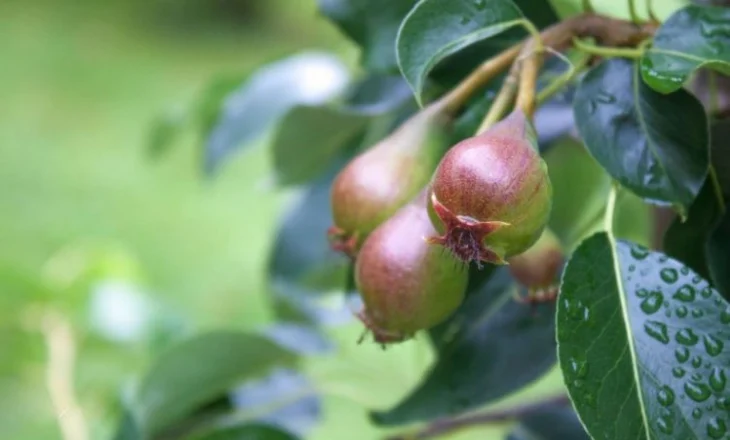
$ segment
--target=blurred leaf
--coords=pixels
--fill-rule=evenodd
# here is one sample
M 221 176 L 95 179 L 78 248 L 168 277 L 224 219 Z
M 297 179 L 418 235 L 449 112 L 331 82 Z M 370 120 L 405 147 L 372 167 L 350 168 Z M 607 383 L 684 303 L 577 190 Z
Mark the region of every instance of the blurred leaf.
M 505 440 L 589 440 L 590 438 L 584 429 L 575 412 L 571 406 L 553 406 L 555 407 L 544 408 L 526 415 L 520 419 L 518 424 L 510 433 Z
M 161 157 L 168 153 L 174 143 L 180 135 L 187 127 L 189 123 L 187 116 L 184 112 L 178 110 L 174 110 L 159 116 L 153 121 L 149 133 L 147 150 L 152 158 L 156 159 Z
M 208 94 L 210 105 L 205 113 L 206 120 L 203 124 L 203 129 L 206 136 L 205 160 L 207 172 L 213 172 L 227 156 L 240 147 L 255 140 L 291 108 L 297 105 L 320 105 L 330 100 L 343 91 L 348 80 L 347 70 L 336 57 L 323 53 L 312 52 L 299 54 L 273 63 L 259 69 L 232 93 L 225 93 L 224 101 L 219 91 L 231 91 L 225 87 L 218 87 Z M 214 121 L 209 126 L 208 121 Z
M 334 159 L 340 155 L 352 142 L 357 136 L 362 134 L 368 121 L 366 117 L 347 113 L 327 107 L 295 106 L 283 118 L 272 145 L 274 167 L 277 183 L 281 185 L 290 185 L 301 184 L 319 176 L 331 166 Z
M 348 319 L 352 316 L 343 301 L 332 301 L 333 296 L 341 299 L 346 280 L 346 275 L 349 264 L 347 259 L 330 248 L 327 238 L 327 230 L 332 224 L 330 201 L 330 186 L 338 168 L 334 167 L 330 172 L 300 194 L 298 198 L 283 217 L 270 258 L 268 271 L 271 285 L 274 292 L 274 299 L 279 317 L 288 320 L 303 320 L 307 322 L 332 323 Z
M 297 437 L 284 430 L 262 424 L 255 424 L 247 423 L 241 426 L 234 426 L 226 427 L 211 431 L 203 434 L 186 437 L 186 440 L 297 440 Z
M 334 22 L 344 33 L 361 47 L 362 53 L 362 64 L 368 71 L 394 73 L 397 69 L 394 43 L 398 29 L 402 20 L 417 0 L 317 0 L 322 14 Z
M 245 384 L 235 390 L 231 397 L 236 412 L 240 414 L 254 415 L 257 421 L 272 425 L 303 437 L 318 423 L 322 415 L 320 399 L 315 392 L 314 385 L 303 375 L 294 370 L 277 368 L 264 378 L 257 381 Z
M 701 104 L 691 95 L 682 89 L 668 95 L 659 94 L 648 87 L 638 77 L 638 67 L 630 61 L 616 58 L 604 61 L 585 75 L 577 91 L 574 104 L 574 111 L 577 127 L 588 149 L 601 165 L 620 183 L 648 201 L 659 204 L 671 204 L 684 216 L 698 193 L 706 176 L 709 163 L 709 139 L 707 119 Z
M 371 74 L 350 87 L 344 98 L 346 109 L 360 114 L 375 115 L 382 114 L 396 109 L 412 99 L 411 91 L 408 85 L 400 75 L 376 74 Z
M 384 425 L 394 425 L 460 414 L 498 399 L 532 382 L 550 369 L 555 362 L 554 327 L 554 305 L 546 304 L 534 308 L 515 301 L 513 295 L 517 287 L 506 269 L 500 268 L 491 277 L 485 271 L 472 273 L 467 299 L 449 320 L 432 331 L 432 338 L 438 352 L 438 359 L 420 385 L 400 403 L 388 411 L 373 413 L 374 422 Z
M 722 7 L 687 5 L 665 21 L 654 36 L 653 45 L 641 59 L 641 71 L 644 81 L 654 89 L 662 93 L 669 93 L 680 89 L 689 76 L 697 69 L 703 67 L 712 69 L 725 74 L 730 74 L 730 9 Z
M 411 11 L 404 20 L 399 30 L 396 43 L 398 64 L 405 78 L 413 90 L 416 99 L 420 102 L 425 80 L 431 70 L 441 61 L 447 57 L 472 44 L 498 34 L 511 27 L 520 25 L 523 18 L 520 9 L 510 0 L 422 0 Z
M 199 335 L 179 344 L 159 357 L 151 369 L 143 379 L 136 394 L 132 407 L 140 430 L 146 435 L 154 435 L 193 411 L 225 393 L 243 381 L 262 375 L 274 366 L 291 365 L 295 359 L 295 355 L 266 338 L 259 335 L 240 332 L 219 331 Z
M 617 241 L 603 231 L 584 241 L 574 253 L 564 273 L 558 303 L 557 322 L 558 356 L 570 396 L 583 423 L 593 438 L 640 439 L 725 438 L 727 433 L 726 417 L 730 395 L 725 370 L 730 363 L 730 347 L 724 347 L 730 337 L 730 306 L 704 280 L 682 264 L 663 255 L 624 241 Z
M 298 324 L 280 322 L 267 327 L 264 331 L 265 334 L 280 345 L 293 351 L 304 355 L 311 354 L 323 354 L 329 352 L 334 348 L 332 344 L 326 337 L 317 330 L 311 327 Z

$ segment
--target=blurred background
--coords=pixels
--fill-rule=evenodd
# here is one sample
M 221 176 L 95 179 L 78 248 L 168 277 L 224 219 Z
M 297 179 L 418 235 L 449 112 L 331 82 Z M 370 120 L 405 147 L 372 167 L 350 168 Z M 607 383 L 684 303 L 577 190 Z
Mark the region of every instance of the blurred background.
M 215 328 L 257 329 L 272 320 L 264 274 L 280 213 L 290 194 L 270 188 L 270 156 L 265 149 L 253 149 L 231 157 L 212 180 L 202 177 L 200 141 L 191 130 L 159 161 L 147 149 L 151 124 L 164 113 L 172 114 L 192 103 L 216 75 L 246 76 L 261 65 L 293 54 L 305 48 L 335 52 L 349 68 L 356 69 L 357 49 L 318 13 L 315 0 L 2 0 L 0 12 L 0 439 L 61 439 L 48 389 L 59 386 L 56 374 L 74 376 L 77 397 L 90 427 L 91 438 L 111 438 L 119 419 L 121 398 L 134 375 L 144 370 L 164 346 L 194 332 Z M 355 346 L 360 327 L 356 325 L 337 332 L 344 348 L 337 359 L 313 360 L 305 367 L 312 375 L 329 375 L 332 392 L 323 403 L 323 423 L 314 431 L 313 438 L 374 438 L 365 408 L 389 406 L 417 381 L 432 355 L 423 344 L 413 343 L 382 353 L 374 347 Z M 543 392 L 560 386 L 559 375 L 552 374 L 527 392 Z M 560 2 L 563 11 L 574 11 L 581 1 Z M 569 169 L 571 153 L 563 151 L 560 163 Z M 64 373 L 70 355 L 77 361 L 73 371 Z

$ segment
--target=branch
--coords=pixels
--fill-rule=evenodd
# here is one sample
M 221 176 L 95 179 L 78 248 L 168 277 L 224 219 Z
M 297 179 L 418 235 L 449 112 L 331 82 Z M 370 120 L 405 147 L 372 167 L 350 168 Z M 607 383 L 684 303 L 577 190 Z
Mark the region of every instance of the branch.
M 58 311 L 48 310 L 42 320 L 41 329 L 47 348 L 48 354 L 46 373 L 46 383 L 57 420 L 64 440 L 85 440 L 89 438 L 86 421 L 81 407 L 76 398 L 73 387 L 74 367 L 76 348 L 70 323 Z
M 477 425 L 497 423 L 513 421 L 524 417 L 534 412 L 551 407 L 567 405 L 570 401 L 567 395 L 556 395 L 537 402 L 499 411 L 489 412 L 456 418 L 438 420 L 419 431 L 411 433 L 396 435 L 388 438 L 385 440 L 420 440 L 433 438 L 462 429 Z

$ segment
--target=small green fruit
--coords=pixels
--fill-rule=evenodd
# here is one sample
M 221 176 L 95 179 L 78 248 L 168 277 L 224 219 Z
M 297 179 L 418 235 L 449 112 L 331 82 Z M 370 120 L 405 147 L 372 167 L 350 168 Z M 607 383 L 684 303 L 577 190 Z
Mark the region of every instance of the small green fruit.
M 550 229 L 546 228 L 537 242 L 523 253 L 508 259 L 509 269 L 514 278 L 531 292 L 544 291 L 554 289 L 564 261 L 564 252 L 561 243 Z
M 530 122 L 521 110 L 515 110 L 512 114 L 483 133 L 463 141 L 452 147 L 441 161 L 431 181 L 432 189 L 429 201 L 430 214 L 435 226 L 442 235 L 431 238 L 431 242 L 445 246 L 460 260 L 468 263 L 472 261 L 505 264 L 505 259 L 526 251 L 540 236 L 549 218 L 552 202 L 552 188 L 545 163 L 539 155 L 535 132 Z
M 358 255 L 355 268 L 355 280 L 366 308 L 358 316 L 373 334 L 376 341 L 383 344 L 399 342 L 409 338 L 417 331 L 429 328 L 443 321 L 456 310 L 463 300 L 468 278 L 467 268 L 449 253 L 427 243 L 425 238 L 436 233 L 428 216 L 426 190 L 417 199 L 403 207 L 391 218 L 377 228 L 365 241 Z

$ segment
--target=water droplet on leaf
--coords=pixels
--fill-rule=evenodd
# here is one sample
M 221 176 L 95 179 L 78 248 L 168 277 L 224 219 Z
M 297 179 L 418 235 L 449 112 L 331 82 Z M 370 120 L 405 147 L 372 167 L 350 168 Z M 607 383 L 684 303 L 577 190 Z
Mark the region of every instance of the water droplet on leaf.
M 687 316 L 688 312 L 688 311 L 687 307 L 683 306 L 681 306 L 677 308 L 676 313 L 679 318 L 683 318 Z
M 659 430 L 666 434 L 672 434 L 673 432 L 673 425 L 672 420 L 667 417 L 659 417 L 657 421 L 657 426 Z
M 695 290 L 691 285 L 685 284 L 677 290 L 673 297 L 681 301 L 686 302 L 691 302 L 695 300 L 695 296 L 696 294 Z
M 675 350 L 675 356 L 678 362 L 682 363 L 686 362 L 689 358 L 690 354 L 689 349 L 686 347 L 680 347 Z
M 685 371 L 684 368 L 680 367 L 675 367 L 672 369 L 672 373 L 675 378 L 681 378 L 685 375 Z
M 713 417 L 708 421 L 707 428 L 707 435 L 713 439 L 722 439 L 727 432 L 727 426 L 725 420 L 719 417 Z
M 661 279 L 667 283 L 671 284 L 677 281 L 678 277 L 679 277 L 678 273 L 676 269 L 670 268 L 665 268 L 660 271 L 660 275 Z
M 669 406 L 673 404 L 675 397 L 674 393 L 671 388 L 665 385 L 666 386 L 662 386 L 657 395 L 657 399 L 659 403 L 663 406 Z
M 684 345 L 691 346 L 695 345 L 699 340 L 698 336 L 694 332 L 691 328 L 686 328 L 679 330 L 676 334 L 675 338 L 677 342 Z
M 667 327 L 665 324 L 657 321 L 647 321 L 644 325 L 645 332 L 654 339 L 664 344 L 669 343 L 669 337 Z
M 710 387 L 714 390 L 718 392 L 722 392 L 725 388 L 727 383 L 727 380 L 725 372 L 722 368 L 714 367 L 710 375 L 709 381 Z
M 663 301 L 663 295 L 659 292 L 653 291 L 641 302 L 640 307 L 643 312 L 650 315 L 658 311 L 662 305 Z
M 708 334 L 703 336 L 703 341 L 706 352 L 711 356 L 715 356 L 719 355 L 722 351 L 724 347 L 724 343 L 719 339 L 713 336 Z
M 684 386 L 684 390 L 687 395 L 693 400 L 697 402 L 702 402 L 708 399 L 712 395 L 711 391 L 707 385 L 703 383 L 699 383 L 687 382 Z

